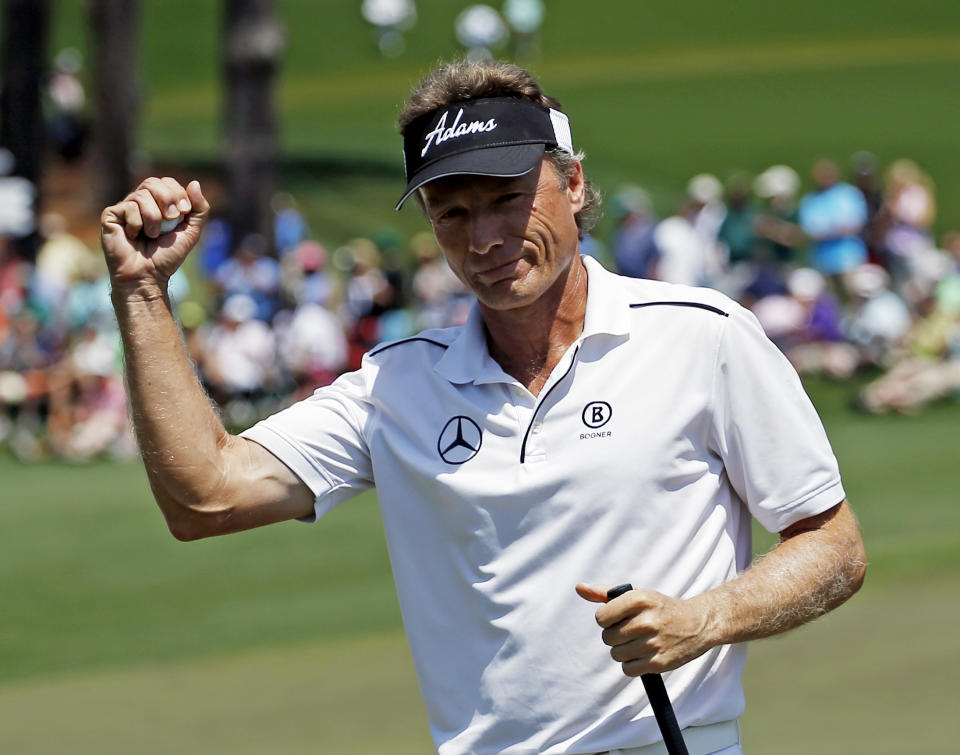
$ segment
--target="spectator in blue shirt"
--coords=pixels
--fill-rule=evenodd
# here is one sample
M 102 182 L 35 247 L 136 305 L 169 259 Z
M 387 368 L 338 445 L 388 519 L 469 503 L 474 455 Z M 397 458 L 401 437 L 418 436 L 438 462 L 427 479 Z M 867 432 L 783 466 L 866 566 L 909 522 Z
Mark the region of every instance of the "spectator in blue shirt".
M 839 169 L 832 160 L 821 160 L 813 165 L 812 175 L 816 188 L 802 198 L 798 209 L 799 221 L 802 229 L 813 242 L 811 263 L 817 269 L 837 282 L 838 277 L 867 261 L 867 249 L 860 235 L 867 218 L 867 204 L 862 194 L 855 186 L 839 181 Z

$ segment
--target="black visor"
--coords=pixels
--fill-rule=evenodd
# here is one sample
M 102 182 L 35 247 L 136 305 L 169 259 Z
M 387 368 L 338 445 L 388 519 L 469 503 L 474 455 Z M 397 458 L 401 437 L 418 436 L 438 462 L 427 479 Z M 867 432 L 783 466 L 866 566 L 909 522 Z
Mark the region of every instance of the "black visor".
M 558 147 L 573 154 L 569 124 L 566 115 L 556 110 L 512 97 L 465 100 L 430 112 L 411 122 L 404 132 L 404 160 L 407 182 L 405 192 L 396 206 L 398 210 L 412 193 L 427 182 L 444 176 L 466 174 L 509 177 L 523 175 L 538 165 L 547 147 Z

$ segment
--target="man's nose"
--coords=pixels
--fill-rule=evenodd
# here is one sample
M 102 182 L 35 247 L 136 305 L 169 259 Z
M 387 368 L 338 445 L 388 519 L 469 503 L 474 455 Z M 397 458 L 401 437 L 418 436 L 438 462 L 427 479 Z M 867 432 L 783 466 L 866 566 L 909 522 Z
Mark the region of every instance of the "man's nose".
M 503 234 L 501 228 L 501 223 L 494 213 L 477 213 L 471 219 L 469 226 L 469 249 L 472 253 L 485 254 L 497 246 L 503 243 Z

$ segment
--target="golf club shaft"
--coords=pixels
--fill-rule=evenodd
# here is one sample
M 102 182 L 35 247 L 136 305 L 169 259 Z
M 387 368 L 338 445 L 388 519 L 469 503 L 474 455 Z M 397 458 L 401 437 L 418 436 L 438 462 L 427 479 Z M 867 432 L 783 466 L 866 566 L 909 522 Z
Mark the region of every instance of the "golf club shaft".
M 650 673 L 641 675 L 641 679 L 655 716 L 659 728 L 669 755 L 689 755 L 661 674 Z M 622 584 L 610 589 L 607 593 L 607 601 L 611 600 L 633 589 L 632 584 Z

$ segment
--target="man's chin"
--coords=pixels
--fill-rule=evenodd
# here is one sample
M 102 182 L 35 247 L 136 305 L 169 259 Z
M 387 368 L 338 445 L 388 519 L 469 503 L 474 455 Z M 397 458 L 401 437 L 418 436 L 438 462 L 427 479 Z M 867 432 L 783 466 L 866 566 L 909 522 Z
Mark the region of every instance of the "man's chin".
M 491 310 L 506 311 L 523 308 L 536 301 L 537 297 L 536 293 L 528 291 L 523 285 L 523 281 L 512 279 L 507 279 L 491 286 L 485 287 L 479 291 L 474 291 L 481 305 Z

